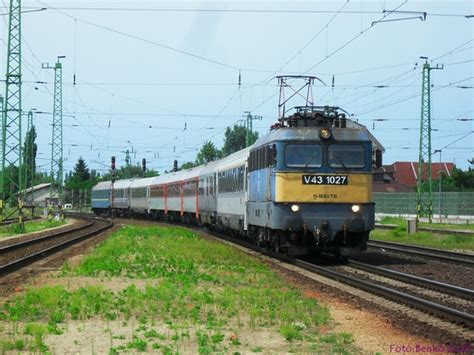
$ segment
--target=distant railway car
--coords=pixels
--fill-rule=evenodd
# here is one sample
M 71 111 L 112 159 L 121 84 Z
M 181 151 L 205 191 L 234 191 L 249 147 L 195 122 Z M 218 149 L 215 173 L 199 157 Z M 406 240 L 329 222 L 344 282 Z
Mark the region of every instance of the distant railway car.
M 111 181 L 100 182 L 93 187 L 91 195 L 91 205 L 92 211 L 99 215 L 100 214 L 108 214 L 110 210 Z
M 246 163 L 249 151 L 248 147 L 221 160 L 214 168 L 217 182 L 216 189 L 216 224 L 219 229 L 225 228 L 242 232 L 247 229 L 246 226 Z
M 188 223 L 193 222 L 197 222 L 199 213 L 198 198 L 198 186 L 199 172 L 201 168 L 195 168 L 187 170 L 176 172 L 153 178 L 149 184 L 150 194 L 149 206 L 150 214 L 155 217 L 164 217 L 176 221 L 181 220 Z
M 149 212 L 149 186 L 153 178 L 144 178 L 135 180 L 130 184 L 130 210 L 133 215 L 142 215 L 146 216 Z
M 201 170 L 199 176 L 198 196 L 199 218 L 200 222 L 207 225 L 216 225 L 217 221 L 217 180 L 216 167 L 219 165 L 220 161 L 215 161 L 204 165 Z
M 328 251 L 340 256 L 346 256 L 356 251 L 365 249 L 369 234 L 374 227 L 374 204 L 372 200 L 372 166 L 381 166 L 382 147 L 364 126 L 346 118 L 336 107 L 296 107 L 296 113 L 288 117 L 281 118 L 271 131 L 249 147 L 220 160 L 188 170 L 165 174 L 154 178 L 118 181 L 113 185 L 113 203 L 110 182 L 103 182 L 94 187 L 92 195 L 93 210 L 99 214 L 105 209 L 113 209 L 124 215 L 132 213 L 146 215 L 152 218 L 203 224 L 222 231 L 231 231 L 267 248 L 293 255 L 300 255 Z

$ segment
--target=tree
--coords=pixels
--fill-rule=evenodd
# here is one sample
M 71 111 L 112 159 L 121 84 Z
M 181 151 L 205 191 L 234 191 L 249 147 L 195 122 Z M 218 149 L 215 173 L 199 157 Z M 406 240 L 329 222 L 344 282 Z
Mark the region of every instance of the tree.
M 455 168 L 454 168 L 451 175 L 451 178 L 456 186 L 461 190 L 459 191 L 473 191 L 474 189 L 474 171 L 470 170 L 466 171 L 465 172 L 459 169 Z
M 7 181 L 3 181 L 3 186 L 1 186 L 3 193 L 4 191 L 4 196 L 5 200 L 9 199 L 10 196 L 17 193 L 18 192 L 19 174 L 19 170 L 18 166 L 10 165 L 5 168 L 5 173 L 7 176 L 11 176 L 11 184 L 7 184 L 9 183 Z M 16 199 L 12 199 L 13 202 L 16 206 Z
M 228 126 L 225 132 L 224 145 L 222 149 L 222 153 L 223 157 L 227 156 L 242 149 L 246 147 L 246 137 L 248 130 L 243 126 L 235 125 L 232 129 Z M 250 143 L 253 144 L 258 138 L 258 132 L 250 132 Z
M 123 167 L 116 169 L 114 174 L 115 180 L 118 180 L 132 178 L 141 178 L 143 175 L 142 167 L 139 165 L 132 165 Z M 147 169 L 145 173 L 145 177 L 150 177 L 159 176 L 159 173 L 155 170 L 151 169 Z M 104 181 L 108 181 L 112 180 L 112 172 L 109 168 L 109 171 L 105 174 L 100 177 L 100 180 Z M 98 174 L 96 178 L 99 178 Z
M 77 204 L 79 201 L 79 196 L 81 195 L 81 191 L 86 191 L 87 194 L 97 182 L 97 180 L 92 178 L 86 163 L 82 157 L 80 157 L 77 162 L 75 166 L 73 171 L 66 175 L 66 179 L 65 184 L 66 188 L 72 195 L 71 200 L 73 204 Z
M 209 141 L 206 141 L 198 153 L 196 159 L 196 163 L 197 165 L 201 165 L 220 158 L 221 156 L 221 151 L 217 149 L 213 143 Z
M 88 168 L 83 158 L 81 157 L 80 157 L 74 168 L 74 171 L 71 177 L 72 178 L 82 182 L 89 180 L 91 176 Z
M 181 167 L 178 168 L 178 171 L 181 170 L 191 169 L 192 168 L 198 165 L 199 165 L 199 164 L 191 162 L 186 162 L 182 164 Z
M 33 125 L 26 134 L 25 141 L 23 147 L 23 164 L 25 180 L 25 187 L 31 187 L 34 183 L 33 178 L 36 173 L 36 163 L 37 149 L 37 145 L 35 141 L 37 137 L 36 131 Z
M 447 176 L 444 174 L 442 174 L 441 187 L 442 192 L 453 192 L 470 191 L 474 191 L 474 171 L 470 170 L 467 171 L 463 171 L 457 168 L 454 168 L 451 173 L 451 176 Z M 433 191 L 437 191 L 439 182 L 438 178 L 437 180 L 433 180 L 432 187 L 433 185 Z M 422 183 L 422 191 L 428 191 L 429 189 L 428 183 L 426 181 Z

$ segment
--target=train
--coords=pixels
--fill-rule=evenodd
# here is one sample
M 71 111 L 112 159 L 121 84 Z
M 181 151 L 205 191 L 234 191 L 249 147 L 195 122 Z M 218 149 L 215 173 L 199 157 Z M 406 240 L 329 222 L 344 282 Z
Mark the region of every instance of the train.
M 295 113 L 278 121 L 269 131 L 252 145 L 224 158 L 186 170 L 170 172 L 156 177 L 101 182 L 93 187 L 91 198 L 92 211 L 97 215 L 138 216 L 154 219 L 201 225 L 246 239 L 261 247 L 294 256 L 311 255 L 326 251 L 344 259 L 354 253 L 365 250 L 370 231 L 374 229 L 375 205 L 372 199 L 372 170 L 381 166 L 383 148 L 365 126 L 349 118 L 338 107 L 318 106 L 295 107 Z

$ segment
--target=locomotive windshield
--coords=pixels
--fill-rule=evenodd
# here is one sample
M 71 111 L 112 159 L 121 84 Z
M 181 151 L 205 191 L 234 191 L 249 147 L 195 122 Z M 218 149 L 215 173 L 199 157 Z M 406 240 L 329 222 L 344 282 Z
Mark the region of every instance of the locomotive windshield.
M 365 151 L 363 145 L 330 145 L 328 151 L 328 158 L 329 166 L 333 168 L 361 168 L 365 167 Z
M 321 145 L 317 144 L 287 144 L 285 151 L 285 162 L 287 167 L 295 167 L 304 168 L 308 167 L 313 168 L 322 166 L 322 149 Z

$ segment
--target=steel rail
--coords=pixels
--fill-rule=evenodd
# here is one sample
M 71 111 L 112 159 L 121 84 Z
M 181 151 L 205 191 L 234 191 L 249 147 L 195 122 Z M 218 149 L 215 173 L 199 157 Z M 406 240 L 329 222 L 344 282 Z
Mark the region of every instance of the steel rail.
M 104 225 L 91 231 L 86 232 L 76 237 L 42 250 L 0 266 L 0 277 L 4 276 L 29 264 L 35 261 L 50 255 L 80 241 L 96 235 L 101 233 L 107 230 L 113 226 L 112 222 L 105 220 L 98 220 L 87 227 L 89 227 L 95 223 L 100 222 L 105 223 Z M 64 234 L 70 233 L 77 232 L 77 228 L 74 232 L 70 230 Z
M 4 226 L 13 224 L 18 223 L 18 218 L 14 218 L 16 219 L 7 219 L 3 221 L 2 221 L 1 225 L 3 225 Z M 22 220 L 25 222 L 39 219 L 41 218 L 36 216 L 34 217 L 27 217 Z
M 442 317 L 450 320 L 456 323 L 460 323 L 469 327 L 474 328 L 474 316 L 470 314 L 430 301 L 393 289 L 363 280 L 356 279 L 352 276 L 342 274 L 324 267 L 319 266 L 285 255 L 274 252 L 255 245 L 248 241 L 232 237 L 218 232 L 196 227 L 177 223 L 169 223 L 172 224 L 204 232 L 213 236 L 247 248 L 283 262 L 297 266 L 309 271 L 316 273 L 368 292 L 399 302 L 417 309 L 421 309 L 429 314 L 436 314 Z
M 279 260 L 302 268 L 309 271 L 314 272 L 329 278 L 354 287 L 407 305 L 417 309 L 420 309 L 430 314 L 434 313 L 457 323 L 461 323 L 474 329 L 474 316 L 465 312 L 414 296 L 391 288 L 367 281 L 354 278 L 353 275 L 349 276 L 338 272 L 297 259 L 258 247 L 248 242 L 244 241 L 215 232 L 211 232 L 210 234 L 248 248 Z M 451 285 L 453 289 L 457 286 Z
M 474 229 L 472 232 L 468 230 L 457 230 L 441 229 L 426 227 L 417 227 L 417 231 L 422 231 L 434 233 L 444 235 L 457 235 L 470 236 L 474 236 Z M 375 226 L 376 229 L 380 229 L 391 230 L 398 228 L 398 226 L 397 225 L 389 224 L 384 224 L 376 223 Z
M 367 243 L 367 247 L 378 248 L 382 248 L 386 250 L 410 254 L 439 260 L 459 263 L 474 266 L 474 255 L 463 253 L 459 253 L 441 250 L 437 249 L 405 244 L 377 241 L 372 240 Z
M 46 235 L 40 237 L 27 240 L 23 240 L 17 243 L 3 246 L 0 246 L 0 255 L 13 251 L 20 248 L 36 244 L 68 234 L 74 232 L 93 226 L 94 222 L 90 222 L 86 224 L 79 226 L 64 230 L 62 230 Z M 81 218 L 85 219 L 84 217 Z
M 393 279 L 427 288 L 452 295 L 470 300 L 474 300 L 474 290 L 461 287 L 454 285 L 441 282 L 412 275 L 389 269 L 379 267 L 357 261 L 349 260 L 347 265 L 369 272 Z
M 307 270 L 341 282 L 357 288 L 401 303 L 406 304 L 429 313 L 434 313 L 457 323 L 461 323 L 474 329 L 474 315 L 469 314 L 446 306 L 414 296 L 400 291 L 376 284 L 368 281 L 362 280 L 335 271 L 300 260 L 296 260 L 295 265 Z

